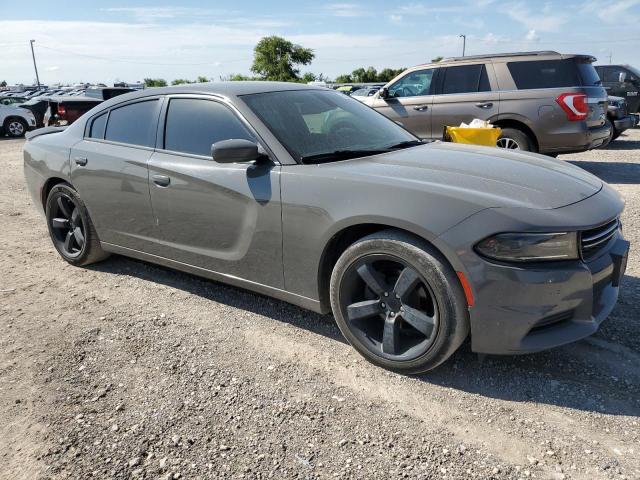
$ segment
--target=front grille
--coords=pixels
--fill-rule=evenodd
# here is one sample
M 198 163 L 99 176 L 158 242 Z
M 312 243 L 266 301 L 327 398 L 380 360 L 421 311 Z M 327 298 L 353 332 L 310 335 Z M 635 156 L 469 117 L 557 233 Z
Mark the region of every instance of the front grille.
M 580 244 L 582 257 L 586 259 L 591 258 L 607 245 L 610 240 L 616 235 L 619 227 L 619 221 L 617 217 L 609 222 L 593 229 L 582 231 Z

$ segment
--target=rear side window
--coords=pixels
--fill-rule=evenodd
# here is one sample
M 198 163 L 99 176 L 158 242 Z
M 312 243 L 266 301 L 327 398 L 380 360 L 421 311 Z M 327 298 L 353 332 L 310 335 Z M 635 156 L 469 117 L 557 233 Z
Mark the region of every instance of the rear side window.
M 604 71 L 602 80 L 606 82 L 613 83 L 619 83 L 620 78 L 620 74 L 627 71 L 619 67 L 605 67 L 600 71 Z M 627 73 L 627 77 L 629 76 Z
M 89 134 L 89 138 L 104 139 L 107 117 L 108 111 L 95 118 L 92 122 Z
M 508 68 L 518 89 L 559 88 L 565 87 L 582 86 L 575 60 L 571 59 L 564 60 L 547 60 L 533 61 L 511 62 L 507 63 Z
M 168 108 L 165 129 L 165 137 L 164 148 L 168 150 L 206 156 L 211 155 L 211 145 L 219 141 L 233 139 L 244 139 L 254 141 L 255 139 L 238 118 L 229 108 L 217 102 L 203 99 L 171 99 Z
M 157 123 L 157 113 L 158 100 L 149 100 L 131 104 L 111 110 L 106 130 L 105 139 L 118 142 L 149 147 L 155 145 L 155 134 Z
M 442 94 L 469 93 L 487 91 L 491 90 L 485 66 L 482 63 L 477 65 L 468 65 L 449 67 L 444 69 L 442 88 Z

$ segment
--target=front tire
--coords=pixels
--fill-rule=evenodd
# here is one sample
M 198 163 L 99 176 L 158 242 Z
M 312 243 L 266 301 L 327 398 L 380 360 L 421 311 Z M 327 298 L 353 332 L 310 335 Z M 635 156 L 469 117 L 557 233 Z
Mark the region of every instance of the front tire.
M 330 288 L 331 306 L 339 328 L 351 345 L 369 361 L 381 367 L 405 374 L 416 374 L 433 369 L 449 358 L 465 339 L 469 331 L 469 318 L 465 297 L 456 274 L 439 252 L 427 243 L 406 233 L 394 230 L 386 230 L 365 237 L 352 245 L 338 259 L 332 274 Z
M 65 261 L 76 266 L 83 266 L 98 262 L 106 258 L 110 255 L 102 250 L 99 239 L 84 203 L 77 192 L 70 185 L 62 183 L 54 186 L 48 194 L 45 211 L 49 234 L 56 249 Z
M 24 136 L 28 129 L 27 123 L 23 119 L 13 117 L 6 120 L 3 126 L 4 130 L 9 137 L 15 138 L 19 138 Z

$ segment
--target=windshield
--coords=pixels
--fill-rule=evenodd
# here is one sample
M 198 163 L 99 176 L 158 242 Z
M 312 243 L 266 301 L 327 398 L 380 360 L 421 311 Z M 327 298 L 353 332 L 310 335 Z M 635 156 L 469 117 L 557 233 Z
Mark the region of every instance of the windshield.
M 391 149 L 408 147 L 421 143 L 417 138 L 392 121 L 356 100 L 337 92 L 326 90 L 299 90 L 274 92 L 246 95 L 242 98 L 252 111 L 262 120 L 294 158 L 302 163 L 315 163 L 338 160 L 380 153 Z

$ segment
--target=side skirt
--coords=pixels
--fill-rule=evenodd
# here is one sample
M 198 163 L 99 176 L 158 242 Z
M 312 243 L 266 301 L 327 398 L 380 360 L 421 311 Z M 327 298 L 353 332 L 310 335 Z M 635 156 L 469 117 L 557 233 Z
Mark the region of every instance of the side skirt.
M 103 250 L 121 255 L 164 266 L 205 278 L 238 287 L 281 300 L 318 313 L 329 313 L 322 309 L 320 301 L 299 295 L 290 292 L 265 285 L 230 275 L 224 274 L 181 262 L 116 245 L 104 242 L 100 242 Z

